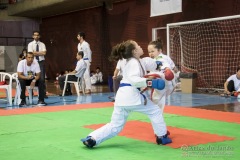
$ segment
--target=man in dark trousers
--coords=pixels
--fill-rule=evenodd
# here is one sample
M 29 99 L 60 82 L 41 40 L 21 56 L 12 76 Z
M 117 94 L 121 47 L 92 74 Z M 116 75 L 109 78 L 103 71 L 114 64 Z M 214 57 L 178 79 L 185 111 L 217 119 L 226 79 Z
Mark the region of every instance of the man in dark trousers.
M 46 47 L 44 43 L 40 42 L 40 32 L 38 31 L 34 31 L 32 36 L 34 40 L 28 44 L 28 52 L 32 52 L 34 54 L 35 58 L 38 62 L 40 67 L 41 73 L 41 77 L 40 77 L 41 79 L 44 83 L 44 97 L 47 98 L 49 97 L 46 96 L 46 92 L 45 75 L 46 75 L 45 68 L 45 59 L 46 51 L 47 53 Z
M 21 97 L 21 102 L 18 107 L 22 107 L 26 106 L 26 98 L 25 94 L 26 86 L 31 86 L 29 87 L 33 88 L 36 86 L 38 86 L 39 92 L 39 98 L 38 103 L 37 105 L 41 106 L 45 106 L 46 104 L 44 101 L 44 88 L 43 86 L 44 84 L 41 78 L 40 77 L 41 73 L 39 65 L 37 61 L 35 59 L 34 61 L 34 56 L 32 52 L 28 52 L 26 56 L 26 59 L 22 60 L 19 62 L 17 67 L 18 79 L 20 83 L 21 88 L 21 92 L 20 99 Z

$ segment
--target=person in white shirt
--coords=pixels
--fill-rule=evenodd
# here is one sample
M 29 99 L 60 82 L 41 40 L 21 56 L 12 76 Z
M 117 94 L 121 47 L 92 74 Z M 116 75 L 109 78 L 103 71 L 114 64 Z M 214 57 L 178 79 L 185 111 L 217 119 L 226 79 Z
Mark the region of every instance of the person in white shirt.
M 22 52 L 19 56 L 19 60 L 17 61 L 20 61 L 26 58 L 27 50 L 25 47 L 22 51 Z
M 44 101 L 44 88 L 43 86 L 44 84 L 41 78 L 40 79 L 41 70 L 40 72 L 40 67 L 37 61 L 35 59 L 34 61 L 34 56 L 32 52 L 28 52 L 26 55 L 26 59 L 19 61 L 17 68 L 18 78 L 21 88 L 21 92 L 20 99 L 21 97 L 21 102 L 18 107 L 22 107 L 26 106 L 26 98 L 25 94 L 26 86 L 31 86 L 29 87 L 34 88 L 35 85 L 38 86 L 39 92 L 39 96 L 38 105 L 46 105 L 46 103 Z
M 78 60 L 75 70 L 74 70 L 71 72 L 67 74 L 75 74 L 73 75 L 68 75 L 68 81 L 77 81 L 78 77 L 75 75 L 78 75 L 81 70 L 85 68 L 87 68 L 87 64 L 86 63 L 83 59 L 84 55 L 84 52 L 83 51 L 79 51 L 76 55 L 76 59 Z M 58 78 L 59 86 L 60 84 L 60 89 L 63 90 L 64 86 L 64 82 L 66 78 L 66 74 L 65 76 L 62 76 Z M 71 88 L 70 84 L 68 82 L 67 87 L 65 94 L 66 96 L 71 95 L 72 95 Z M 58 96 L 62 96 L 62 92 L 61 94 Z
M 162 53 L 163 45 L 162 46 L 162 42 L 160 39 L 156 39 L 158 40 L 152 41 L 148 44 L 148 49 L 149 57 L 153 58 L 158 64 L 159 65 L 157 69 L 158 69 L 159 73 L 162 72 L 163 74 L 166 70 L 167 69 L 171 69 L 174 74 L 174 70 L 177 71 L 174 63 L 170 57 Z M 174 90 L 176 86 L 176 82 L 175 77 L 170 81 L 166 81 L 165 79 L 166 86 L 165 89 L 160 91 L 156 90 L 154 90 L 151 97 L 153 101 L 154 102 L 159 105 L 160 109 L 161 107 L 162 113 L 163 113 L 166 101 L 166 99 Z
M 89 94 L 91 93 L 91 86 L 90 71 L 90 67 L 92 59 L 92 51 L 91 51 L 89 43 L 85 41 L 85 33 L 83 32 L 79 32 L 77 36 L 77 38 L 79 41 L 79 43 L 77 47 L 78 51 L 79 53 L 79 51 L 83 51 L 84 52 L 84 56 L 83 59 L 86 63 L 87 64 L 87 68 L 84 75 L 84 79 L 86 87 L 86 92 L 84 93 Z
M 90 76 L 92 86 L 93 85 L 97 83 L 97 79 L 96 75 L 94 71 L 91 71 Z
M 96 83 L 98 84 L 103 82 L 103 76 L 102 71 L 101 73 L 99 66 L 98 68 L 97 66 L 95 75 L 97 80 Z
M 232 95 L 233 97 L 234 93 L 234 92 L 238 92 L 239 94 L 240 90 L 240 67 L 238 67 L 236 73 L 237 74 L 232 75 L 228 78 L 224 84 L 224 88 L 225 94 L 230 95 Z
M 165 66 L 173 70 L 177 69 L 176 68 L 174 63 L 170 57 L 164 54 L 163 54 L 162 50 L 163 48 L 162 41 L 160 39 L 156 39 L 158 40 L 152 41 L 148 44 L 148 52 L 150 57 L 155 59 L 157 61 L 161 62 L 163 67 L 164 66 Z
M 97 67 L 96 70 L 96 72 L 91 72 L 91 84 L 94 84 L 92 85 L 97 84 L 101 84 L 103 81 L 103 75 L 101 71 L 100 72 L 100 67 Z
M 34 54 L 35 58 L 34 58 L 39 64 L 41 72 L 41 77 L 40 77 L 41 79 L 44 83 L 44 97 L 47 98 L 46 93 L 45 74 L 46 76 L 45 63 L 45 59 L 46 51 L 47 53 L 46 47 L 44 43 L 40 41 L 40 32 L 38 31 L 34 31 L 32 36 L 34 40 L 28 44 L 28 52 L 32 52 Z
M 116 67 L 114 71 L 114 74 L 112 78 L 113 80 L 113 90 L 116 95 L 116 93 L 119 87 L 120 83 L 121 79 L 122 81 L 122 76 L 123 68 L 125 67 L 126 63 L 126 59 L 122 59 L 118 60 Z
M 161 79 L 155 80 L 149 80 L 143 76 L 146 74 L 146 70 L 145 66 L 141 63 L 140 58 L 143 54 L 143 50 L 136 42 L 132 40 L 128 40 L 113 47 L 111 54 L 112 55 L 121 59 L 123 58 L 127 60 L 127 62 L 123 70 L 123 78 L 121 82 L 120 86 L 117 92 L 114 105 L 114 110 L 112 114 L 111 122 L 92 132 L 85 138 L 81 139 L 84 145 L 86 145 L 89 149 L 117 135 L 121 132 L 123 128 L 126 123 L 128 117 L 131 112 L 139 112 L 144 114 L 148 116 L 151 121 L 154 132 L 156 135 L 156 143 L 165 145 L 172 142 L 167 133 L 166 125 L 163 118 L 160 108 L 148 99 L 141 94 L 138 88 L 144 88 L 148 86 L 147 84 L 150 84 L 152 83 L 152 87 L 160 88 L 164 87 L 161 85 L 163 84 Z M 148 100 L 147 103 L 144 103 L 146 99 Z M 153 64 L 155 64 L 156 69 L 156 64 L 153 60 Z M 147 81 L 151 81 L 150 83 Z

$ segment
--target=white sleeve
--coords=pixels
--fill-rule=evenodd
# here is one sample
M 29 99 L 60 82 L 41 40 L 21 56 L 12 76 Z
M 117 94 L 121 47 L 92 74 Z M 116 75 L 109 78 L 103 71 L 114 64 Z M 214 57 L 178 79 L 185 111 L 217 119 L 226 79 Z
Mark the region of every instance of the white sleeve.
M 234 76 L 236 75 L 231 75 L 227 80 L 228 82 L 232 80 L 234 80 Z
M 171 58 L 169 57 L 168 56 L 168 61 L 171 68 L 172 69 L 174 69 L 175 65 Z
M 79 42 L 77 48 L 78 52 L 81 51 L 80 45 Z
M 28 45 L 28 52 L 33 52 L 33 43 L 31 41 Z
M 92 60 L 92 52 L 90 48 L 90 45 L 88 43 L 86 46 L 86 51 L 88 54 L 87 53 L 89 61 L 91 62 Z
M 77 73 L 80 69 L 80 63 L 78 62 L 75 68 L 75 70 Z
M 121 68 L 121 60 L 118 60 L 116 67 L 116 69 L 120 70 Z
M 126 79 L 130 82 L 132 86 L 134 86 L 138 88 L 146 87 L 147 86 L 146 82 L 146 78 L 144 78 L 140 77 L 140 70 L 139 65 L 137 61 L 132 61 L 126 65 L 124 69 L 126 75 Z
M 157 67 L 156 61 L 153 59 L 149 57 L 145 57 L 141 59 L 142 64 L 144 65 L 147 71 L 155 71 Z
M 17 68 L 17 72 L 22 72 L 23 74 L 24 70 L 24 66 L 23 68 L 24 62 L 24 60 L 20 60 L 22 61 L 19 61 Z
M 83 68 L 87 68 L 85 66 L 85 62 L 83 60 L 78 62 L 76 67 L 75 70 L 77 73 Z

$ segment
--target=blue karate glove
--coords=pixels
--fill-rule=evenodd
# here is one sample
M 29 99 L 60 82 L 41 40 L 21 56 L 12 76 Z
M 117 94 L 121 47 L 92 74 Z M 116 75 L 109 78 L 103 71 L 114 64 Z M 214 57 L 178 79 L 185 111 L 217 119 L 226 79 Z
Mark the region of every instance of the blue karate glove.
M 147 80 L 147 86 L 150 87 L 155 88 L 153 89 L 163 90 L 165 87 L 165 81 L 164 80 L 159 78 L 160 79 L 157 79 Z

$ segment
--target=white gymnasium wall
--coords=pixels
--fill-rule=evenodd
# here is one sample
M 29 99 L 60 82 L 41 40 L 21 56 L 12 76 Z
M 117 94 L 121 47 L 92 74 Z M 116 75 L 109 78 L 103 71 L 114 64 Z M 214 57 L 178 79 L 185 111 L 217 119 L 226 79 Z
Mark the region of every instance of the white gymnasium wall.
M 17 71 L 18 58 L 20 53 L 22 52 L 23 46 L 0 46 L 0 70 L 4 70 L 4 71 L 9 73 L 13 73 Z

